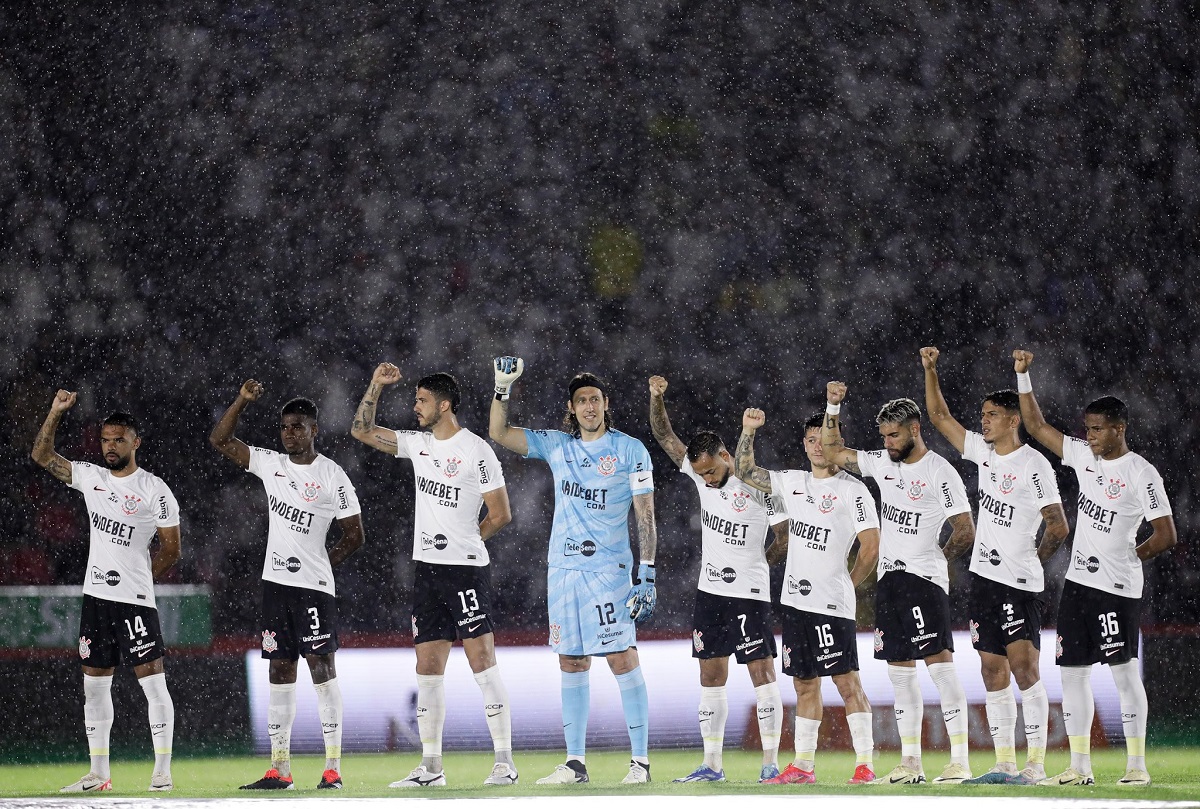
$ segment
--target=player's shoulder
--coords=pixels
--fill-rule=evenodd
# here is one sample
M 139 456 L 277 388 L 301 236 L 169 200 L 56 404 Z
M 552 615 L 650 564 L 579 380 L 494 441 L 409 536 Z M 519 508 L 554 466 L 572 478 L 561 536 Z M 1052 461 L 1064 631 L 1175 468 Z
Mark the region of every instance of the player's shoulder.
M 167 483 L 159 476 L 142 467 L 138 467 L 137 473 L 142 476 L 142 485 L 149 489 L 169 489 Z
M 862 490 L 869 494 L 869 490 L 865 483 L 860 479 L 843 470 L 839 470 L 835 475 L 828 479 L 829 485 L 841 488 L 848 491 L 855 491 Z
M 266 462 L 275 462 L 284 456 L 275 450 L 269 448 L 250 445 L 248 449 L 252 457 L 256 459 L 259 463 Z
M 341 466 L 331 458 L 322 454 L 317 454 L 311 466 L 319 473 L 330 477 L 337 476 L 344 476 L 345 472 Z
M 891 463 L 890 456 L 889 458 L 885 449 L 871 450 L 863 450 L 858 450 L 859 457 L 873 463 Z
M 1122 459 L 1130 470 L 1139 478 L 1148 474 L 1156 476 L 1161 476 L 1159 471 L 1156 466 L 1143 456 L 1135 452 L 1130 451 Z
M 1013 454 L 1015 460 L 1020 464 L 1035 471 L 1048 471 L 1052 472 L 1053 468 L 1047 457 L 1029 444 L 1022 444 Z
M 641 440 L 619 430 L 610 428 L 608 431 L 615 445 L 626 448 L 647 452 L 645 444 Z
M 935 470 L 940 474 L 952 474 L 958 477 L 958 472 L 950 461 L 935 451 L 930 450 L 926 454 L 918 463 L 924 464 L 930 469 Z
M 807 482 L 811 475 L 807 470 L 799 469 L 783 469 L 781 470 L 773 470 L 768 474 L 773 478 L 779 481 L 784 485 L 802 484 Z

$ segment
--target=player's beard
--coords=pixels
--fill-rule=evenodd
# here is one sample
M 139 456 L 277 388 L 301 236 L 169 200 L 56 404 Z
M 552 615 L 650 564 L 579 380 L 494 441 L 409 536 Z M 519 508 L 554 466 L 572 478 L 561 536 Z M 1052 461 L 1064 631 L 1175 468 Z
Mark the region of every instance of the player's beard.
M 902 463 L 911 455 L 915 447 L 915 439 L 911 438 L 904 447 L 894 450 L 888 450 L 889 459 L 893 462 Z
M 111 471 L 120 471 L 124 469 L 130 464 L 131 456 L 118 457 L 115 461 L 110 461 L 106 455 L 103 459 L 104 466 Z

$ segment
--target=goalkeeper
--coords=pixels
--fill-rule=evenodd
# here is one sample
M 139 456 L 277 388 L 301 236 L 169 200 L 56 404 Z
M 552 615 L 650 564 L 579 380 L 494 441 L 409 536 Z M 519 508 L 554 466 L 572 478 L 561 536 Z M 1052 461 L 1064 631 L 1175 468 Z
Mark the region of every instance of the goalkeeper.
M 575 784 L 589 781 L 585 760 L 591 656 L 605 656 L 619 686 L 632 749 L 630 768 L 622 783 L 644 783 L 651 780 L 648 756 L 648 696 L 637 653 L 635 625 L 651 618 L 656 602 L 654 563 L 656 548 L 652 470 L 649 452 L 641 442 L 612 428 L 606 383 L 591 373 L 580 373 L 570 381 L 563 430 L 531 430 L 510 426 L 508 409 L 511 387 L 523 371 L 523 361 L 513 356 L 495 359 L 496 390 L 490 413 L 490 438 L 522 456 L 547 461 L 555 480 L 555 507 L 548 556 L 549 643 L 560 656 L 562 712 L 568 759 L 538 784 Z M 635 577 L 627 518 L 631 503 L 635 512 L 640 559 Z

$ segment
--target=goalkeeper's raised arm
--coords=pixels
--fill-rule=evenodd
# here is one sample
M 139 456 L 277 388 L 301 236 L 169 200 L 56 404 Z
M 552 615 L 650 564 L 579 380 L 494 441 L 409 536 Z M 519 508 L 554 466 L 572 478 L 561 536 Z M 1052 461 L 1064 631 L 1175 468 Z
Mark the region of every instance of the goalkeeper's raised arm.
M 523 456 L 528 455 L 528 444 L 524 429 L 509 425 L 509 400 L 513 385 L 523 372 L 523 358 L 511 356 L 496 357 L 493 362 L 495 377 L 495 392 L 490 409 L 489 434 L 492 440 L 504 447 Z

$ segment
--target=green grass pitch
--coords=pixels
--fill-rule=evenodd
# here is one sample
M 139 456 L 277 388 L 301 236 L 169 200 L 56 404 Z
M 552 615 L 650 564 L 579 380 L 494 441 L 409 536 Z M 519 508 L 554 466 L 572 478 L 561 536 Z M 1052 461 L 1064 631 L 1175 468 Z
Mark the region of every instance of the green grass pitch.
M 483 787 L 482 781 L 490 771 L 492 759 L 487 753 L 451 753 L 444 758 L 449 786 L 421 793 L 449 797 L 484 797 L 637 794 L 643 795 L 842 794 L 884 793 L 901 795 L 1038 796 L 1081 799 L 1110 798 L 1168 800 L 1200 800 L 1200 748 L 1174 747 L 1148 750 L 1148 765 L 1155 783 L 1147 788 L 1116 787 L 1115 782 L 1124 772 L 1123 750 L 1100 750 L 1093 756 L 1097 787 L 1080 788 L 932 786 L 846 786 L 843 781 L 853 772 L 853 754 L 818 751 L 816 786 L 765 786 L 757 784 L 761 755 L 735 750 L 725 752 L 725 784 L 675 784 L 670 781 L 689 772 L 702 761 L 700 750 L 651 750 L 653 783 L 626 787 L 618 783 L 628 769 L 628 756 L 617 752 L 592 753 L 587 757 L 591 783 L 577 786 L 540 787 L 533 783 L 563 761 L 562 752 L 517 752 L 515 759 L 522 780 L 514 787 Z M 340 792 L 316 791 L 324 759 L 305 756 L 294 759 L 295 790 L 275 793 L 238 792 L 238 785 L 259 779 L 266 767 L 266 757 L 178 758 L 173 765 L 175 791 L 155 798 L 244 798 L 277 795 L 296 797 L 412 797 L 412 793 L 388 789 L 389 782 L 403 777 L 420 761 L 417 753 L 350 755 L 343 760 L 344 789 Z M 76 763 L 0 765 L 0 798 L 57 796 L 59 788 L 78 779 L 86 770 L 85 758 Z M 113 762 L 114 797 L 146 797 L 151 767 L 150 760 Z M 926 754 L 925 770 L 932 779 L 949 760 L 942 750 Z M 899 761 L 898 751 L 884 751 L 876 759 L 876 773 L 884 774 Z M 1051 751 L 1047 767 L 1052 774 L 1065 768 L 1069 760 L 1066 751 Z M 976 751 L 972 756 L 973 771 L 978 775 L 993 764 L 988 751 Z

